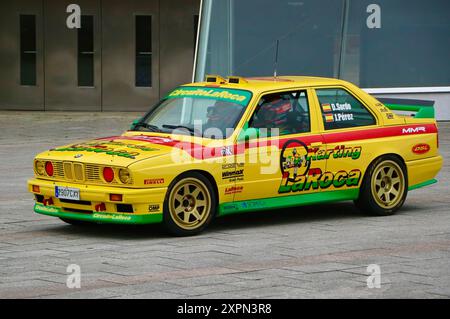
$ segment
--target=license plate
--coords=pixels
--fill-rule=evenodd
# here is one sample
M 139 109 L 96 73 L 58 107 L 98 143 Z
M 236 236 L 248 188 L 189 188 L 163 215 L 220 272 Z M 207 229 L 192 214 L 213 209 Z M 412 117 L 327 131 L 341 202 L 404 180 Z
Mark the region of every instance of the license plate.
M 55 186 L 55 197 L 62 199 L 76 200 L 80 200 L 80 190 L 77 188 L 61 187 Z

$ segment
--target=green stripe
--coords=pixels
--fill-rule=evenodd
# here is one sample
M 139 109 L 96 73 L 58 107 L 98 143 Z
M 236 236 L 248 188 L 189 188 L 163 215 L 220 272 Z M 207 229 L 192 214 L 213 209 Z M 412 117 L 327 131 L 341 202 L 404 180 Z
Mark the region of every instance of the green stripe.
M 414 117 L 417 118 L 434 118 L 435 114 L 434 107 L 430 106 L 405 105 L 397 104 L 385 104 L 388 108 L 392 110 L 403 111 L 417 112 Z
M 421 183 L 413 185 L 408 187 L 408 191 L 414 190 L 419 188 L 434 184 L 435 183 L 437 183 L 437 181 L 436 179 L 432 179 Z
M 326 203 L 347 200 L 354 200 L 358 198 L 359 194 L 359 190 L 357 187 L 353 189 L 341 190 L 335 191 L 319 192 L 307 194 L 284 196 L 261 199 L 224 203 L 219 206 L 219 216 L 221 216 L 236 213 L 240 213 L 265 210 L 307 205 L 321 203 Z
M 56 217 L 79 220 L 93 222 L 107 223 L 124 224 L 145 224 L 158 223 L 162 222 L 162 214 L 148 214 L 144 215 L 122 214 L 113 213 L 105 212 L 94 212 L 91 214 L 75 213 L 62 211 L 61 209 L 53 206 L 47 206 L 37 203 L 36 203 L 33 210 L 37 213 Z

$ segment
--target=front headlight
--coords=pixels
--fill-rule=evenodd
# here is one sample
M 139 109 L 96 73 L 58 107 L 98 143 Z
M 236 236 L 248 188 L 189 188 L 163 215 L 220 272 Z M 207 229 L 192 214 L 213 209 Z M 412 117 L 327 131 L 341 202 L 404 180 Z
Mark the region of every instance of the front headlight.
M 37 174 L 42 176 L 45 175 L 45 162 L 43 161 L 35 160 L 34 167 L 35 165 L 35 171 Z
M 124 184 L 130 184 L 131 182 L 131 175 L 128 169 L 121 168 L 120 170 L 119 168 L 119 177 L 120 181 Z

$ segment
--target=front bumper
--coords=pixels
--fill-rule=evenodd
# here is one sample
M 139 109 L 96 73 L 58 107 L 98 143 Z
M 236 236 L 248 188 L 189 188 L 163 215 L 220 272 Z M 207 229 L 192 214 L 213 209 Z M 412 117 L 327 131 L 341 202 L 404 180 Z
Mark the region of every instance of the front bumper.
M 167 188 L 155 188 L 137 189 L 117 187 L 88 185 L 64 182 L 58 182 L 39 179 L 34 178 L 28 181 L 28 190 L 35 195 L 36 203 L 34 209 L 36 213 L 63 218 L 73 219 L 105 223 L 138 224 L 142 224 L 157 223 L 162 221 L 162 212 L 164 200 Z M 71 201 L 55 198 L 55 186 L 68 187 L 76 188 L 80 189 L 80 201 Z M 122 195 L 122 201 L 110 201 L 110 194 L 117 194 Z M 130 208 L 125 213 L 123 207 Z M 36 186 L 40 188 L 36 192 Z

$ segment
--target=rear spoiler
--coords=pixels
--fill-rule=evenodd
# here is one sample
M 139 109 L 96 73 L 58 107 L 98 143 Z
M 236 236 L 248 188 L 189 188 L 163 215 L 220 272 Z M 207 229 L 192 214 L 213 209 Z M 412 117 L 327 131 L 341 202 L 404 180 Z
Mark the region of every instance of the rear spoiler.
M 435 118 L 435 114 L 434 105 L 435 101 L 429 100 L 406 99 L 396 98 L 377 98 L 377 100 L 384 104 L 388 109 L 395 111 L 416 112 L 410 115 L 416 118 Z

